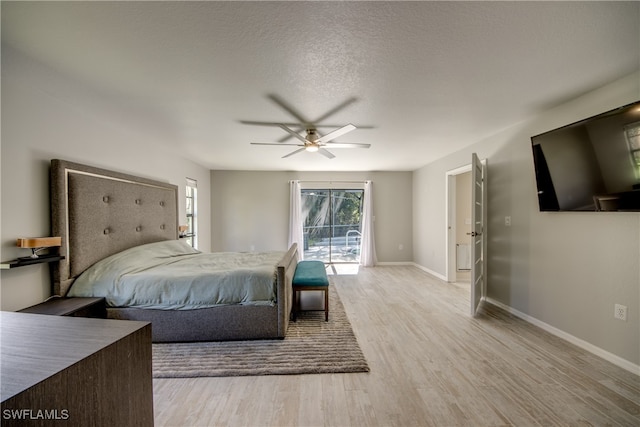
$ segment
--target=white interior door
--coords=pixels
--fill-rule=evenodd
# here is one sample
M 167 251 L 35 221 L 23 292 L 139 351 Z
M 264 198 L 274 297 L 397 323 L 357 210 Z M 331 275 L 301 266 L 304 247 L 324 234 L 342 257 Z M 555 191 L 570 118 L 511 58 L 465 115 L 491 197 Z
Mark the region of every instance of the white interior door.
M 483 296 L 485 276 L 484 265 L 484 232 L 485 226 L 484 211 L 484 166 L 474 152 L 472 158 L 472 227 L 471 234 L 472 238 L 471 247 L 471 256 L 472 260 L 471 271 L 471 315 L 475 316 L 477 312 L 480 302 Z

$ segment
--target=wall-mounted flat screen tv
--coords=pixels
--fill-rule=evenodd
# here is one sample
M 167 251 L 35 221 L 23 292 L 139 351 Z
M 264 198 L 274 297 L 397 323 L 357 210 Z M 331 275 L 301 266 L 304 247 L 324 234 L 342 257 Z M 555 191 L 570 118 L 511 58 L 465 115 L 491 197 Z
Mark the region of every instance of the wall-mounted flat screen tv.
M 566 126 L 531 137 L 538 195 L 539 207 L 541 211 L 640 211 L 640 101 L 633 103 Z

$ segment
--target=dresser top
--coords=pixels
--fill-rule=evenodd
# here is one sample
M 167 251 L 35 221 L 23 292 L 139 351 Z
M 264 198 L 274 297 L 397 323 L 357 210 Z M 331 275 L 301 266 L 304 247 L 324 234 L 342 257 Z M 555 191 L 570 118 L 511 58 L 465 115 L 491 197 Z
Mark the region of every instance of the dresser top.
M 149 322 L 54 316 L 0 311 L 0 366 L 1 400 L 4 401 L 78 362 L 140 329 L 151 326 Z

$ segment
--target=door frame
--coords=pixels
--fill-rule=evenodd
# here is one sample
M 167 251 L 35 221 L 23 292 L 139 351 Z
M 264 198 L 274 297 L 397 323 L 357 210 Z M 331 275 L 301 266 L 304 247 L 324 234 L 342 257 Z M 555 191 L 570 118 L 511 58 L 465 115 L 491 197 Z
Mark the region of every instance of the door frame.
M 446 172 L 445 181 L 446 200 L 445 207 L 445 280 L 450 283 L 456 282 L 456 199 L 456 176 L 468 172 L 472 171 L 472 163 L 467 164 Z M 486 199 L 483 207 L 485 215 L 483 215 L 483 228 L 487 230 L 486 205 Z M 483 265 L 485 273 L 487 260 L 486 251 L 486 239 L 484 245 L 484 251 L 485 255 Z M 481 162 L 486 173 L 486 159 L 482 157 Z

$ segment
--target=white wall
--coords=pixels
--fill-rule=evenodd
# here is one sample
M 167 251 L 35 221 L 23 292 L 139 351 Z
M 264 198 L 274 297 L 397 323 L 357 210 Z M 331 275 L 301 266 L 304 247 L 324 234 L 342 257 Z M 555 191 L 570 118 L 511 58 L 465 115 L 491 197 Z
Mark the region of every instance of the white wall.
M 59 158 L 173 183 L 180 186 L 180 217 L 185 219 L 185 178 L 190 177 L 198 180 L 200 217 L 207 220 L 199 222 L 200 232 L 199 239 L 200 249 L 210 249 L 210 207 L 209 170 L 179 157 L 169 148 L 172 142 L 140 131 L 127 122 L 118 111 L 117 105 L 109 105 L 109 100 L 101 98 L 95 88 L 84 87 L 81 81 L 70 81 L 63 78 L 53 70 L 45 69 L 3 46 L 2 57 L 1 208 L 1 256 L 4 261 L 28 254 L 14 246 L 17 237 L 50 236 L 49 199 L 49 163 L 51 158 Z M 48 266 L 39 265 L 1 271 L 0 309 L 12 311 L 41 302 L 51 294 Z
M 488 296 L 520 312 L 635 365 L 640 364 L 640 213 L 604 212 L 598 213 L 538 212 L 530 136 L 544 132 L 640 99 L 640 75 L 636 73 L 551 110 L 543 112 L 530 120 L 477 143 L 473 146 L 425 166 L 414 173 L 414 257 L 416 263 L 439 274 L 445 275 L 445 172 L 470 163 L 471 152 L 488 159 Z M 624 322 L 613 318 L 615 302 L 628 306 L 628 320 Z M 512 216 L 512 227 L 504 226 L 504 216 Z
M 412 172 L 268 172 L 246 171 L 211 171 L 212 226 L 212 245 L 214 251 L 249 251 L 253 245 L 255 250 L 286 250 L 288 233 L 289 209 L 289 181 L 293 179 L 308 181 L 333 181 L 340 188 L 339 181 L 358 181 L 371 180 L 373 184 L 373 196 L 375 221 L 374 228 L 377 254 L 379 262 L 409 262 L 413 260 L 412 245 Z

